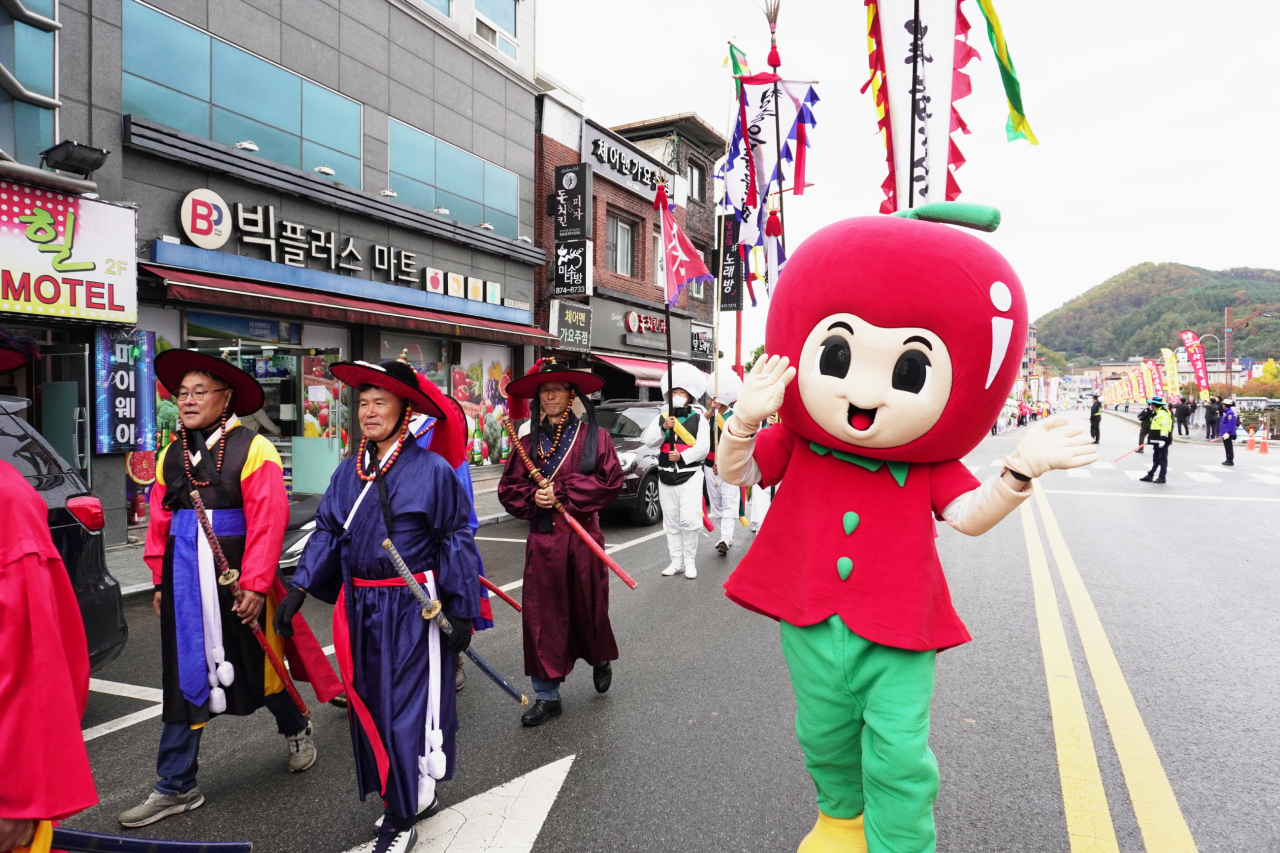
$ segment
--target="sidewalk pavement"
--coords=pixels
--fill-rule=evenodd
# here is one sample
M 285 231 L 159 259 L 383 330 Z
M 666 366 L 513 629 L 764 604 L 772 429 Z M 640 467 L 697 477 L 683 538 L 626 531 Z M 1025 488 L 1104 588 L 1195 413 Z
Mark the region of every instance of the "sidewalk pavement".
M 111 547 L 106 550 L 107 568 L 120 585 L 126 601 L 143 600 L 151 595 L 153 589 L 152 574 L 143 559 L 143 546 L 140 540 L 145 534 L 143 527 L 130 530 L 130 540 L 139 539 L 138 544 Z M 478 519 L 481 526 L 499 523 L 512 518 L 502 507 L 497 498 L 497 484 L 503 468 L 500 464 L 473 468 L 473 498 Z

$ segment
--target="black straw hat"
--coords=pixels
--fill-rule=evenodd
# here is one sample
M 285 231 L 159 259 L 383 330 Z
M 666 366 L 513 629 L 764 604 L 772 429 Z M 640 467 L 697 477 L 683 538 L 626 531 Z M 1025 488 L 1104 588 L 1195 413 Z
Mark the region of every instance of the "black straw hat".
M 410 400 L 415 412 L 446 420 L 449 415 L 445 412 L 423 392 L 418 383 L 418 375 L 408 363 L 396 360 L 386 360 L 376 364 L 362 361 L 334 363 L 329 369 L 336 378 L 354 388 L 369 385 L 387 390 L 400 398 Z
M 221 358 L 192 350 L 172 349 L 159 353 L 154 360 L 156 377 L 175 398 L 183 379 L 189 372 L 196 371 L 206 372 L 225 381 L 232 388 L 231 410 L 238 416 L 248 415 L 262 408 L 265 399 L 262 387 L 255 378 L 235 365 Z

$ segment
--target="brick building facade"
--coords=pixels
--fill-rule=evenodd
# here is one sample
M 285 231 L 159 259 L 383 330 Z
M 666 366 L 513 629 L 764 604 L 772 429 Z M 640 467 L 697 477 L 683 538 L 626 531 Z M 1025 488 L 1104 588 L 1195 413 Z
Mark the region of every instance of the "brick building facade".
M 664 181 L 676 205 L 676 220 L 705 258 L 709 258 L 714 234 L 714 214 L 710 199 L 710 164 L 707 152 L 688 146 L 684 158 L 655 159 L 644 142 L 635 145 L 620 134 L 596 124 L 550 94 L 539 95 L 536 112 L 534 243 L 546 252 L 549 264 L 535 269 L 535 322 L 544 329 L 553 327 L 555 239 L 553 221 L 545 202 L 555 191 L 556 167 L 585 162 L 593 167 L 590 237 L 593 253 L 590 295 L 560 298 L 562 308 L 569 299 L 590 309 L 591 335 L 587 349 L 546 349 L 541 352 L 600 372 L 608 380 L 603 397 L 641 399 L 656 395 L 656 377 L 665 363 L 666 338 L 662 324 L 665 291 L 655 269 L 661 230 L 658 212 L 654 209 L 652 188 L 627 180 L 603 158 L 591 155 L 603 144 L 641 168 L 657 173 L 654 182 Z M 672 311 L 672 348 L 678 359 L 691 360 L 706 372 L 712 369 L 710 357 L 695 352 L 691 342 L 695 334 L 709 339 L 714 321 L 714 285 L 687 288 Z M 693 162 L 702 181 L 691 194 L 688 164 Z

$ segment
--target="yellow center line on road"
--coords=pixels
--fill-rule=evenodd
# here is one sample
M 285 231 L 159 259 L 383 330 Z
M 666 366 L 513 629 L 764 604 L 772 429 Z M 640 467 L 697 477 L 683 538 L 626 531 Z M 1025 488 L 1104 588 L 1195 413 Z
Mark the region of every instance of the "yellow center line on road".
M 1194 853 L 1197 849 L 1170 783 L 1093 603 L 1066 543 L 1043 489 L 1037 479 L 1035 486 L 1036 497 L 1047 536 L 1079 634 L 1086 658 L 1120 763 L 1147 853 Z
M 1119 849 L 1080 688 L 1062 620 L 1045 553 L 1030 504 L 1025 502 L 1021 506 L 1022 520 L 1030 564 L 1036 613 L 1047 684 L 1068 834 L 1072 853 L 1118 853 Z

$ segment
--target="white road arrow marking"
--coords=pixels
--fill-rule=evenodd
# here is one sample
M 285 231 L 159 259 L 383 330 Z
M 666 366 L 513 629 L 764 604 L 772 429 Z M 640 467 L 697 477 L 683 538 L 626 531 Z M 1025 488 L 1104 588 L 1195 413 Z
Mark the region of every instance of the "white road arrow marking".
M 570 755 L 444 810 L 417 825 L 418 841 L 412 853 L 527 853 L 532 848 L 568 774 L 575 756 Z M 347 853 L 366 853 L 374 848 L 372 841 Z

